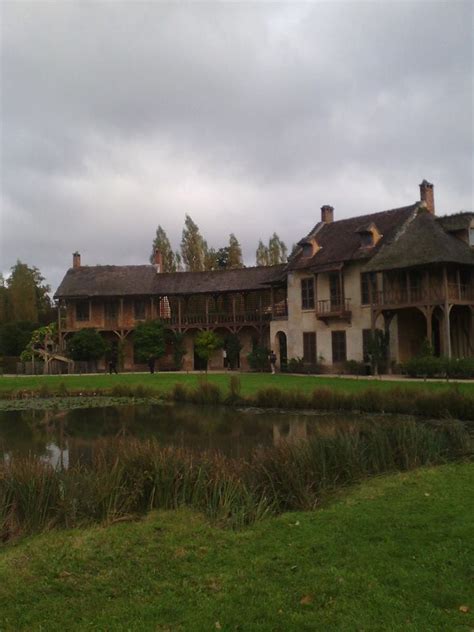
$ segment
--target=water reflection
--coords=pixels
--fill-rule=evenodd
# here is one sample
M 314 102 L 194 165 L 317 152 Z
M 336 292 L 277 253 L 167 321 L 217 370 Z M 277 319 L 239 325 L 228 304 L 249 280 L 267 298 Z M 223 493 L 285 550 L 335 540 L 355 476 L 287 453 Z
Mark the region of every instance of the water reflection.
M 9 459 L 13 456 L 35 455 L 55 466 L 67 467 L 73 464 L 89 461 L 95 445 L 100 440 L 131 437 L 141 439 L 155 438 L 163 445 L 181 446 L 195 450 L 219 450 L 230 456 L 244 457 L 257 447 L 276 445 L 282 441 L 297 441 L 306 439 L 316 431 L 332 436 L 341 428 L 351 431 L 359 430 L 364 422 L 354 415 L 307 415 L 300 413 L 267 412 L 255 410 L 237 410 L 229 408 L 209 408 L 186 405 L 152 405 L 128 405 L 58 411 L 42 410 L 0 411 L 0 458 Z

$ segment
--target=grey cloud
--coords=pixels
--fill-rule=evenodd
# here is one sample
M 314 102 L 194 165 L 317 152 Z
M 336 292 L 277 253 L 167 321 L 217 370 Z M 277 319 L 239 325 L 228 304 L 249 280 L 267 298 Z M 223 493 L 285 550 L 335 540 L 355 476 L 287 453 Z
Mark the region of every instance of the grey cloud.
M 3 3 L 2 8 L 2 134 L 1 175 L 2 196 L 0 270 L 10 267 L 17 256 L 43 269 L 55 286 L 75 247 L 84 250 L 86 262 L 144 262 L 157 223 L 163 224 L 177 246 L 185 212 L 191 213 L 211 243 L 222 244 L 231 230 L 238 234 L 250 264 L 258 238 L 276 230 L 290 245 L 314 223 L 322 203 L 333 203 L 339 217 L 404 204 L 417 198 L 417 184 L 424 176 L 435 181 L 438 208 L 448 212 L 472 206 L 472 4 L 468 2 L 418 2 L 278 4 L 256 3 L 167 4 L 155 3 Z

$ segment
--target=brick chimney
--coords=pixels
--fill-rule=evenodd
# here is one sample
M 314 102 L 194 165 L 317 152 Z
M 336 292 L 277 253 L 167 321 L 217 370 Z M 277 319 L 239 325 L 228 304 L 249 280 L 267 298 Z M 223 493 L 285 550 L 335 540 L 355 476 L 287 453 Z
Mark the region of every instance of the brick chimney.
M 81 267 L 81 257 L 80 253 L 76 251 L 76 252 L 73 253 L 73 268 L 75 269 Z
M 324 223 L 332 223 L 334 220 L 334 208 L 329 205 L 325 205 L 321 207 L 321 221 Z
M 154 252 L 153 260 L 153 264 L 157 273 L 161 273 L 163 270 L 162 254 L 161 253 L 157 248 Z
M 426 208 L 430 213 L 435 214 L 434 193 L 434 186 L 425 179 L 424 179 L 420 185 L 419 184 L 420 190 L 420 200 L 426 204 Z

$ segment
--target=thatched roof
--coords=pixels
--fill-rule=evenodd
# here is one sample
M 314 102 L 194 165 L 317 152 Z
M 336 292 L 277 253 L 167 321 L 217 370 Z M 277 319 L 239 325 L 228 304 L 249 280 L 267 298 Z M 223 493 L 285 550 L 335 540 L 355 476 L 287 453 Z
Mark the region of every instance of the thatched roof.
M 384 245 L 365 267 L 365 271 L 378 271 L 413 267 L 439 263 L 454 263 L 464 265 L 474 265 L 474 251 L 468 244 L 448 233 L 443 228 L 442 223 L 433 215 L 426 210 L 420 209 L 412 221 L 407 223 L 400 235 L 393 243 Z
M 84 266 L 69 269 L 55 294 L 55 298 L 91 297 L 98 296 L 137 296 L 150 295 L 163 296 L 206 293 L 238 292 L 262 289 L 271 284 L 282 282 L 285 278 L 285 265 L 262 267 L 256 267 L 218 271 L 200 272 L 157 273 L 153 265 L 131 265 L 129 266 Z
M 303 257 L 301 250 L 292 258 L 288 265 L 288 270 L 307 269 L 313 272 L 317 272 L 327 269 L 329 265 L 370 258 L 384 245 L 393 241 L 401 228 L 416 213 L 417 203 L 409 206 L 327 223 L 319 222 L 302 242 L 309 242 L 314 236 L 320 248 L 313 257 L 307 258 Z M 361 229 L 367 229 L 374 225 L 382 237 L 373 248 L 362 247 L 360 235 Z
M 443 227 L 443 229 L 449 232 L 456 232 L 462 230 L 468 230 L 474 220 L 474 213 L 465 211 L 467 212 L 461 212 L 450 215 L 437 218 L 438 223 Z

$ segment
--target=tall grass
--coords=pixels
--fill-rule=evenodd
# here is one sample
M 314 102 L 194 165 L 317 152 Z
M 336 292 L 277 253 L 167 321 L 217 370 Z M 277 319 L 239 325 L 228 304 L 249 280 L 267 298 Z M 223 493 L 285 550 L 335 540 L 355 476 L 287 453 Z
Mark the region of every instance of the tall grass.
M 369 423 L 356 430 L 341 432 L 333 436 L 317 434 L 307 441 L 280 444 L 276 447 L 256 450 L 247 460 L 234 459 L 217 453 L 197 453 L 187 449 L 163 447 L 155 441 L 123 440 L 98 444 L 90 463 L 74 465 L 67 469 L 57 469 L 36 458 L 13 458 L 0 464 L 0 538 L 5 541 L 23 535 L 54 528 L 68 528 L 98 522 L 110 522 L 145 513 L 153 508 L 170 509 L 188 506 L 205 513 L 210 519 L 232 527 L 239 527 L 256 521 L 267 515 L 289 510 L 315 508 L 326 494 L 342 486 L 372 475 L 390 471 L 401 471 L 428 464 L 434 464 L 472 455 L 472 439 L 460 422 L 425 424 L 410 421 L 377 425 Z

